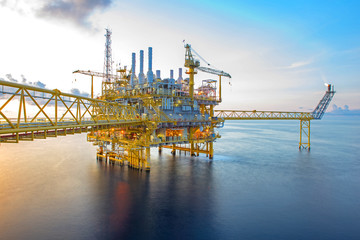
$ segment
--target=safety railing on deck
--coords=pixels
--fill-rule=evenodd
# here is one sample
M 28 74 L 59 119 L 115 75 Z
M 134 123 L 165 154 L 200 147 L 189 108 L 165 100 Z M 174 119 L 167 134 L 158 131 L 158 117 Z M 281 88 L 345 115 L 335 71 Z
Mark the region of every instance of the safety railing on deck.
M 313 119 L 313 116 L 311 112 L 287 112 L 265 111 L 257 111 L 255 110 L 251 111 L 229 110 L 215 110 L 215 116 L 221 118 L 225 120 L 309 120 Z

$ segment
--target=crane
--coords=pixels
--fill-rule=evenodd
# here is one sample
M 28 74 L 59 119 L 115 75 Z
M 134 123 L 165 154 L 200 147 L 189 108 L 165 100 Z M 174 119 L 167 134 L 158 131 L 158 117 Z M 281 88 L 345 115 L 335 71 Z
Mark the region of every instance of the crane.
M 200 65 L 200 64 L 199 60 L 195 60 L 192 54 L 191 50 L 191 46 L 190 44 L 186 44 L 185 46 L 186 50 L 185 55 L 185 62 L 184 66 L 189 68 L 187 72 L 185 73 L 189 74 L 189 95 L 191 99 L 191 101 L 194 101 L 194 76 L 196 73 L 195 68 L 199 67 Z
M 77 70 L 72 73 L 77 73 L 85 75 L 91 76 L 91 98 L 93 98 L 93 80 L 94 76 L 96 77 L 100 77 L 104 79 L 105 79 L 102 83 L 102 94 L 105 95 L 107 89 L 105 85 L 110 85 L 114 84 L 111 82 L 119 82 L 121 80 L 127 81 L 127 77 L 128 77 L 126 72 L 127 72 L 126 66 L 122 67 L 124 68 L 120 68 L 116 71 L 120 73 L 120 76 L 111 74 L 107 74 L 93 71 L 87 70 Z M 109 79 L 113 81 L 108 81 Z
M 106 74 L 98 72 L 87 70 L 75 70 L 77 71 L 73 71 L 73 73 L 77 73 L 85 75 L 91 76 L 91 98 L 93 98 L 94 97 L 93 92 L 93 77 L 99 77 L 111 79 L 118 79 L 119 77 L 115 75 L 110 74 Z
M 116 75 L 110 74 L 106 74 L 98 72 L 87 70 L 88 71 L 84 70 L 75 70 L 77 71 L 73 71 L 73 73 L 78 73 L 90 76 L 94 76 L 99 77 L 114 79 L 118 79 L 120 78 Z
M 231 75 L 230 74 L 225 72 L 221 70 L 214 69 L 206 67 L 202 67 L 200 66 L 198 67 L 197 68 L 197 69 L 203 72 L 204 72 L 220 76 L 223 76 L 231 78 Z
M 199 67 L 201 66 L 197 67 L 197 69 L 203 72 L 209 73 L 211 74 L 218 75 L 219 77 L 219 101 L 221 101 L 222 100 L 221 95 L 222 97 L 221 92 L 222 92 L 221 89 L 221 77 L 224 76 L 230 78 L 231 78 L 231 76 L 230 74 L 225 72 L 221 70 L 218 70 L 206 67 Z
M 221 78 L 222 76 L 226 77 L 231 78 L 230 74 L 221 70 L 218 70 L 213 68 L 205 67 L 201 67 L 200 64 L 199 60 L 194 60 L 194 58 L 191 52 L 192 51 L 210 67 L 210 63 L 209 63 L 203 58 L 192 48 L 190 44 L 186 44 L 185 46 L 186 50 L 185 61 L 185 67 L 189 67 L 189 71 L 186 73 L 190 74 L 190 79 L 189 83 L 190 91 L 190 95 L 191 97 L 193 93 L 194 79 L 194 74 L 196 74 L 196 72 L 194 72 L 194 69 L 200 70 L 200 71 L 216 75 L 220 76 L 219 77 L 219 99 L 221 102 Z

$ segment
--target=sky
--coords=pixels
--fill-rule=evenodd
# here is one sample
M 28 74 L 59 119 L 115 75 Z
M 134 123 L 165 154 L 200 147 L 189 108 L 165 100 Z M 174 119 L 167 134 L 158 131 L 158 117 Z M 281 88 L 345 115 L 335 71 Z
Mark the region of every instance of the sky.
M 104 63 L 105 37 L 105 28 L 112 29 L 112 52 L 114 67 L 118 64 L 130 66 L 132 52 L 139 54 L 139 50 L 145 50 L 145 57 L 149 46 L 153 47 L 153 70 L 160 69 L 162 78 L 169 77 L 170 69 L 174 69 L 177 78 L 177 69 L 184 66 L 184 39 L 212 66 L 231 74 L 231 79 L 223 79 L 223 102 L 216 108 L 221 109 L 248 110 L 313 111 L 326 90 L 324 83 L 332 83 L 337 91 L 330 110 L 360 110 L 360 16 L 358 12 L 360 1 L 321 1 L 299 1 L 225 0 L 221 1 L 205 0 L 194 1 L 156 0 L 35 0 L 30 2 L 25 0 L 0 0 L 0 79 L 31 82 L 35 84 L 45 84 L 48 89 L 58 89 L 64 92 L 90 92 L 90 77 L 71 74 L 78 69 L 102 72 Z M 196 85 L 200 85 L 202 79 L 217 78 L 213 75 L 197 74 Z M 101 87 L 101 79 L 95 79 L 95 92 L 99 94 Z M 205 62 L 201 60 L 201 65 L 206 66 Z

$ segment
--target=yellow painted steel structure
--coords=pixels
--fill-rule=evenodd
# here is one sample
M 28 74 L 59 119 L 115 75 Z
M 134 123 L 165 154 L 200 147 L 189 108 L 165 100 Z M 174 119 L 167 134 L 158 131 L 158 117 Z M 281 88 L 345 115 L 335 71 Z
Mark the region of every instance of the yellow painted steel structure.
M 131 106 L 124 106 L 117 103 L 60 92 L 58 89 L 51 90 L 10 82 L 0 80 L 1 92 L 7 95 L 6 101 L 0 105 L 0 142 L 18 142 L 22 140 L 33 140 L 37 138 L 43 138 L 80 132 L 86 132 L 91 130 L 109 128 L 129 124 L 135 124 L 140 122 L 137 116 L 136 110 Z M 10 112 L 8 111 L 16 109 L 18 111 Z
M 254 110 L 250 111 L 236 110 L 215 110 L 216 116 L 219 117 L 223 118 L 226 120 L 310 120 L 314 119 L 311 112 L 294 112 L 272 111 L 258 111 Z
M 310 120 L 314 120 L 313 113 L 311 112 L 294 112 L 260 111 L 255 110 L 251 111 L 229 110 L 215 110 L 215 116 L 222 118 L 225 120 L 300 120 L 300 134 L 299 149 L 310 149 Z
M 150 147 L 158 147 L 160 152 L 165 148 L 171 149 L 174 155 L 176 151 L 188 153 L 192 156 L 198 156 L 201 152 L 211 159 L 214 155 L 213 144 L 215 140 L 221 137 L 214 129 L 223 127 L 225 120 L 300 120 L 300 137 L 299 148 L 310 149 L 310 120 L 321 118 L 334 93 L 330 86 L 326 94 L 319 104 L 314 118 L 314 112 L 241 111 L 237 110 L 214 110 L 221 101 L 221 76 L 231 77 L 225 72 L 208 68 L 201 68 L 199 61 L 194 59 L 190 45 L 186 43 L 185 64 L 189 77 L 186 81 L 175 83 L 173 79 L 152 79 L 152 72 L 149 66 L 150 76 L 143 83 L 131 72 L 135 67 L 133 58 L 133 66 L 131 71 L 121 68 L 117 70 L 120 76 L 112 75 L 108 73 L 105 79 L 104 74 L 91 71 L 84 71 L 78 70 L 74 72 L 91 76 L 91 97 L 80 96 L 61 92 L 57 89 L 51 90 L 12 82 L 0 81 L 0 94 L 2 95 L 0 107 L 0 143 L 17 143 L 21 141 L 39 139 L 77 133 L 87 132 L 87 140 L 98 146 L 97 158 L 113 163 L 126 164 L 130 167 L 143 170 L 150 170 Z M 216 90 L 216 84 L 210 85 L 217 80 L 203 80 L 204 86 L 194 90 L 194 77 L 197 69 L 219 76 L 219 88 Z M 94 99 L 93 88 L 94 76 L 104 78 L 102 84 L 102 95 Z M 149 57 L 153 50 L 149 48 Z

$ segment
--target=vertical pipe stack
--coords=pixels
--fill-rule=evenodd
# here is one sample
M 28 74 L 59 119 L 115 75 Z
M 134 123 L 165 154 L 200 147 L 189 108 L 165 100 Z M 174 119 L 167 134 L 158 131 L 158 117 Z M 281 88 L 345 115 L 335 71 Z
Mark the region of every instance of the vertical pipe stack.
M 160 70 L 156 70 L 156 77 L 157 79 L 161 79 L 161 74 Z
M 152 65 L 152 47 L 149 47 L 148 50 L 148 65 L 147 80 L 150 86 L 153 82 L 153 78 Z
M 136 54 L 134 53 L 132 53 L 132 72 L 130 82 L 131 87 L 134 87 L 135 83 L 135 77 L 136 79 L 135 70 L 135 62 Z
M 139 85 L 141 85 L 145 83 L 145 76 L 143 70 L 144 55 L 144 51 L 142 50 L 140 50 L 140 72 L 138 77 L 139 81 Z
M 177 84 L 181 84 L 183 79 L 182 76 L 182 68 L 179 68 L 179 76 L 177 80 Z
M 174 79 L 174 71 L 172 70 L 170 70 L 170 79 Z

